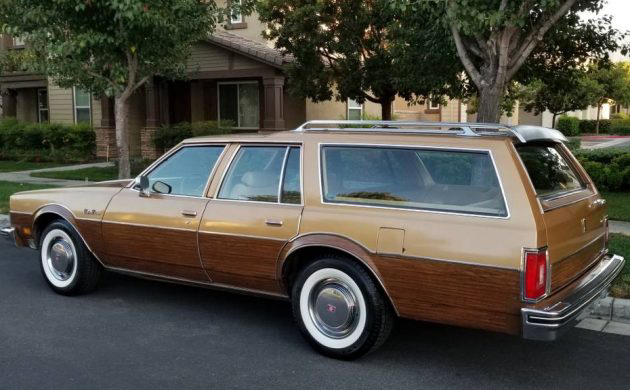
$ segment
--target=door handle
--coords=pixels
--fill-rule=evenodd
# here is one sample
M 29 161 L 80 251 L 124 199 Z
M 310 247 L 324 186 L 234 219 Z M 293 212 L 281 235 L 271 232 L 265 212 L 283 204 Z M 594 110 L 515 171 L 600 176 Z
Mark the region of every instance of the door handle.
M 265 222 L 267 225 L 274 226 L 281 226 L 283 225 L 283 221 L 282 220 L 270 219 L 266 219 Z
M 182 213 L 181 214 L 186 217 L 195 217 L 197 216 L 197 212 L 196 211 L 184 210 L 180 212 Z

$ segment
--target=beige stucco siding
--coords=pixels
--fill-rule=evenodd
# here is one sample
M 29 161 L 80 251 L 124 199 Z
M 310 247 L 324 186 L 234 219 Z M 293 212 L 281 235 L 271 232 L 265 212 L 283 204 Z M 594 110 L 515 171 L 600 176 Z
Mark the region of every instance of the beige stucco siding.
M 100 126 L 102 114 L 101 113 L 101 101 L 93 95 L 92 98 L 91 102 L 92 112 L 91 111 L 92 119 L 92 127 L 96 127 Z
M 57 86 L 50 82 L 49 83 L 48 91 L 49 95 L 49 114 L 51 123 L 61 123 L 70 124 L 74 123 L 73 102 L 73 94 L 72 89 L 64 89 Z

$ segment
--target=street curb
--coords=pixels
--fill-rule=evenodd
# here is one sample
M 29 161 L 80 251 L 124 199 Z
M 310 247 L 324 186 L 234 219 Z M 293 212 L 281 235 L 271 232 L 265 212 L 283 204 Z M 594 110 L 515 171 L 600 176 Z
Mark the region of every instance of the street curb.
M 610 296 L 601 300 L 598 307 L 591 313 L 590 318 L 601 319 L 618 322 L 626 323 L 630 323 L 630 299 L 615 298 Z

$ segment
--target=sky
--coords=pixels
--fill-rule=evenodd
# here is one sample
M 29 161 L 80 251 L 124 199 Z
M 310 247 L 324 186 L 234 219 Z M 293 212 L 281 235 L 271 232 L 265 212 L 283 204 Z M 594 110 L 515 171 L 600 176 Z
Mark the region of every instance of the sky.
M 619 30 L 624 31 L 630 30 L 630 0 L 608 0 L 599 14 L 599 16 L 604 15 L 610 15 L 614 18 L 612 20 L 613 27 Z M 625 58 L 619 53 L 614 53 L 611 58 L 614 60 L 630 59 L 627 55 Z M 585 17 L 589 18 L 595 16 L 591 13 L 585 13 Z

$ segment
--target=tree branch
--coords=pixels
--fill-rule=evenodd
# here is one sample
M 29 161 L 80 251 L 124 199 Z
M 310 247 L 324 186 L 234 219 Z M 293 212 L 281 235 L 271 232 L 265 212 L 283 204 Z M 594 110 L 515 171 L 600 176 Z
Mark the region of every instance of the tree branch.
M 463 44 L 462 38 L 458 29 L 454 21 L 451 20 L 449 23 L 450 27 L 456 46 L 458 54 L 466 70 L 477 88 L 482 89 L 481 87 L 482 80 L 481 75 L 473 63 L 469 56 L 467 51 Z
M 508 73 L 508 79 L 511 79 L 521 67 L 537 45 L 539 40 L 540 42 L 546 33 L 557 21 L 569 11 L 571 7 L 575 4 L 576 0 L 566 0 L 557 10 L 557 11 L 547 18 L 542 17 L 535 25 L 530 33 L 525 39 L 523 43 L 518 50 L 516 55 L 510 62 Z

